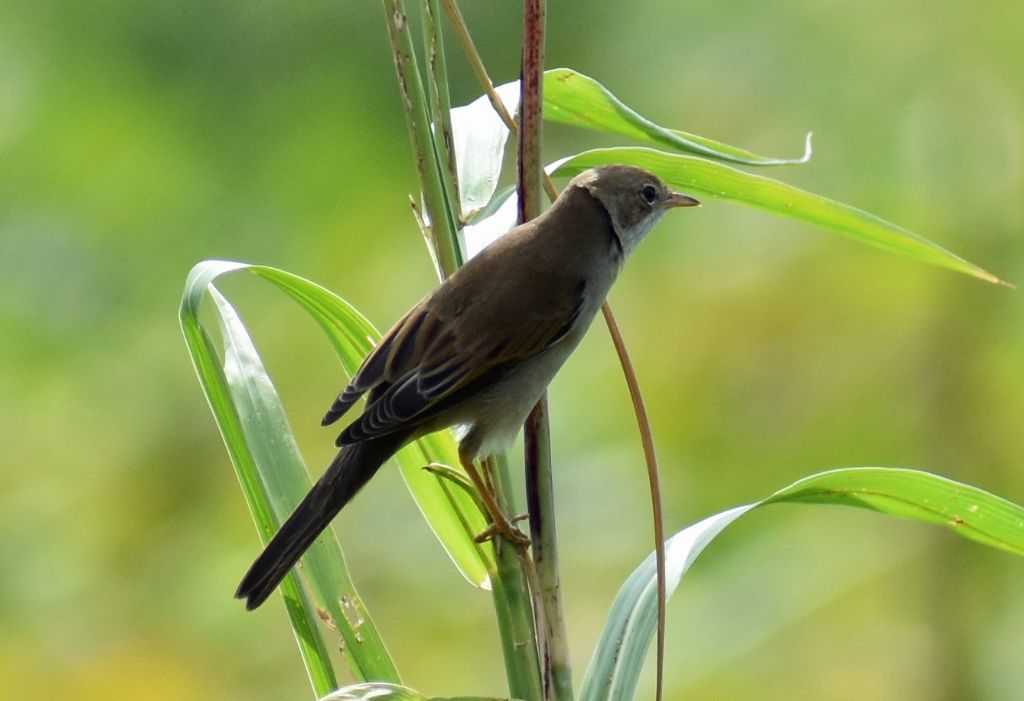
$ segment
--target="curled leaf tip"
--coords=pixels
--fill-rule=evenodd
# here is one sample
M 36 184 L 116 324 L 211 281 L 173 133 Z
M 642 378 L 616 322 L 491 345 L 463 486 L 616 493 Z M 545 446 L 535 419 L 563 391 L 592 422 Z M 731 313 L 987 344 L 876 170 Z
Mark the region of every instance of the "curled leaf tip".
M 813 147 L 812 142 L 813 132 L 809 131 L 806 135 L 805 140 L 805 148 L 802 157 L 795 162 L 798 164 L 804 164 L 810 161 L 813 153 Z

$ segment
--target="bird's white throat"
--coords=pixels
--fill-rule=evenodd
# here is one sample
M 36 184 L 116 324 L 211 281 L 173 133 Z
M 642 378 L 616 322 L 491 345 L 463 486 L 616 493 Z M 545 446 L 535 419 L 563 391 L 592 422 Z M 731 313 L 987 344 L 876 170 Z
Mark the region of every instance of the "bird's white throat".
M 617 217 L 613 217 L 613 225 L 623 247 L 623 256 L 627 258 L 653 228 L 661 217 L 663 213 L 662 211 L 652 211 L 649 216 L 645 217 L 638 222 L 630 226 L 624 226 L 616 221 Z

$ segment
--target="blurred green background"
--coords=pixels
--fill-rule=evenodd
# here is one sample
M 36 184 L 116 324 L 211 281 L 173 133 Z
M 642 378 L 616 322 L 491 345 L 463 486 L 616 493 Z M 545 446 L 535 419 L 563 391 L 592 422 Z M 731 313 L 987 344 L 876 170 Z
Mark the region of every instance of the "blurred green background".
M 385 327 L 435 283 L 405 196 L 417 188 L 379 5 L 372 3 L 6 1 L 0 7 L 0 556 L 0 698 L 301 700 L 310 694 L 280 602 L 248 614 L 230 595 L 259 545 L 187 356 L 175 317 L 185 274 L 200 259 L 222 257 L 276 265 L 327 284 Z M 759 497 L 811 471 L 850 464 L 923 467 L 1024 502 L 1024 299 L 1016 293 L 868 249 L 807 226 L 720 202 L 668 218 L 636 254 L 611 297 L 646 391 L 660 453 L 670 529 Z M 984 2 L 591 2 L 550 3 L 548 63 L 594 75 L 630 105 L 657 121 L 772 155 L 799 152 L 805 130 L 816 132 L 812 163 L 768 173 L 904 224 L 1018 284 L 1024 283 L 1024 6 L 1017 0 Z M 778 506 L 743 521 L 708 550 L 669 606 L 669 699 L 1024 699 L 1024 562 L 929 527 L 836 508 Z M 551 391 L 566 598 L 576 671 L 581 675 L 612 595 L 651 545 L 646 482 L 633 420 L 606 331 L 598 323 Z M 506 694 L 489 597 L 466 586 L 424 528 L 394 469 L 386 469 L 335 522 L 352 570 L 409 684 L 429 694 Z M 319 429 L 317 419 L 344 382 L 330 349 L 313 324 L 270 287 L 246 277 L 225 283 L 260 342 L 311 467 L 327 464 L 334 434 Z M 515 79 L 520 19 L 517 3 L 465 3 L 463 9 L 496 81 Z M 547 160 L 611 140 L 552 126 L 547 132 Z M 449 54 L 456 105 L 479 92 L 458 52 Z

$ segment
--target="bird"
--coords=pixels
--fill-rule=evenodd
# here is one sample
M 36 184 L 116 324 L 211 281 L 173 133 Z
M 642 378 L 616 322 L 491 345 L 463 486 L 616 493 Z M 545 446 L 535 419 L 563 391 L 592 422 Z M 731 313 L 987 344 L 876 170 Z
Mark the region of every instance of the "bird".
M 699 206 L 696 198 L 673 191 L 655 174 L 634 166 L 615 164 L 588 169 L 575 177 L 543 214 L 509 231 L 474 256 L 411 309 L 383 336 L 324 415 L 322 425 L 331 425 L 348 412 L 363 395 L 367 399 L 363 410 L 337 437 L 338 454 L 245 574 L 235 594 L 251 611 L 263 603 L 327 525 L 395 452 L 411 441 L 433 431 L 452 427 L 457 441 L 460 462 L 479 492 L 491 522 L 490 532 L 523 547 L 530 541 L 503 513 L 473 462 L 499 452 L 515 439 L 526 418 L 560 368 L 581 341 L 630 254 L 670 208 Z

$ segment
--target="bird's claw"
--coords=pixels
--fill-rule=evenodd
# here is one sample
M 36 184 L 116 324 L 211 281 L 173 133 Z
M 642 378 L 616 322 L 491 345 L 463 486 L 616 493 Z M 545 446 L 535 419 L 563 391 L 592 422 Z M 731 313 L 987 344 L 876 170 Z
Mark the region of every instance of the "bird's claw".
M 513 524 L 526 518 L 526 513 L 515 517 L 510 520 L 504 520 L 505 523 L 493 522 L 482 532 L 474 538 L 474 542 L 481 543 L 491 540 L 496 536 L 500 536 L 510 543 L 515 546 L 524 548 L 530 545 L 530 539 L 524 532 Z

